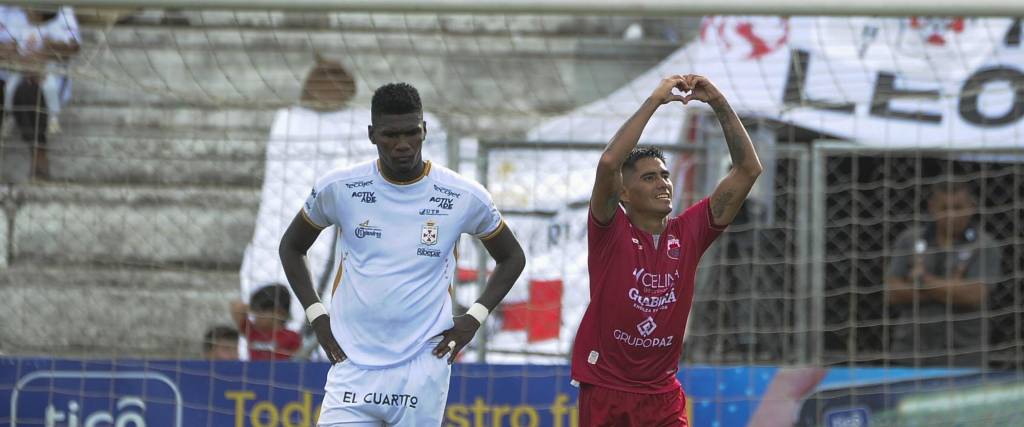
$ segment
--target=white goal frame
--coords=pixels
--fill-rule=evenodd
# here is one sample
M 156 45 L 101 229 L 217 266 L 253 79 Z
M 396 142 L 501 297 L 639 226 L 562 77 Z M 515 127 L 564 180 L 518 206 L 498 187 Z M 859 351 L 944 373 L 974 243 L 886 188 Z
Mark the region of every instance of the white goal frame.
M 77 7 L 150 8 L 263 10 L 361 12 L 520 14 L 560 14 L 676 16 L 689 15 L 790 15 L 945 16 L 958 15 L 987 16 L 1024 16 L 1024 2 L 1008 0 L 856 0 L 783 0 L 761 1 L 739 0 L 632 0 L 625 2 L 618 0 L 347 0 L 74 0 L 63 0 L 62 4 Z M 38 5 L 37 0 L 13 0 L 10 4 L 27 6 Z

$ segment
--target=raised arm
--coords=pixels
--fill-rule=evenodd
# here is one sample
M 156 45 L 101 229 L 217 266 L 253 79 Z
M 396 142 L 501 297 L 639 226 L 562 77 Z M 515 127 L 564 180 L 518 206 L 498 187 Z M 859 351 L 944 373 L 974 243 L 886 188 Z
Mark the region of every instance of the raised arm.
M 300 211 L 295 217 L 283 235 L 279 248 L 279 255 L 288 281 L 293 291 L 303 307 L 307 309 L 312 305 L 321 301 L 314 287 L 306 258 L 307 252 L 319 235 L 322 229 L 313 226 L 306 218 L 304 213 Z M 324 349 L 333 364 L 344 360 L 345 356 L 334 338 L 330 328 L 330 320 L 328 316 L 324 315 L 316 318 L 311 325 L 321 345 Z
M 661 105 L 674 101 L 684 102 L 684 96 L 673 93 L 673 89 L 681 90 L 685 77 L 676 75 L 664 79 L 649 97 L 643 102 L 638 110 L 624 123 L 613 137 L 603 152 L 599 161 L 590 203 L 591 210 L 597 221 L 602 224 L 606 224 L 610 222 L 618 205 L 622 184 L 621 168 L 629 153 L 635 148 L 646 125 L 654 113 Z
M 717 225 L 726 225 L 732 222 L 763 169 L 748 133 L 737 115 L 732 109 L 724 95 L 706 77 L 695 75 L 686 75 L 682 84 L 683 90 L 691 92 L 686 96 L 684 103 L 694 100 L 705 102 L 713 109 L 722 128 L 732 162 L 732 168 L 717 186 L 710 198 L 710 204 L 713 222 Z

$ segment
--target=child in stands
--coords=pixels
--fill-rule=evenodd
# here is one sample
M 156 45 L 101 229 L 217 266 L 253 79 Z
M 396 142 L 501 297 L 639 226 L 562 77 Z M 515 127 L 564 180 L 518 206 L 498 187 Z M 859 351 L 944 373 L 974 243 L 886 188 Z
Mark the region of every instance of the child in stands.
M 286 328 L 286 324 L 289 318 L 291 297 L 287 287 L 276 284 L 263 287 L 253 293 L 248 306 L 240 301 L 232 303 L 232 315 L 242 334 L 247 340 L 250 360 L 287 360 L 300 348 L 302 339 L 299 334 Z

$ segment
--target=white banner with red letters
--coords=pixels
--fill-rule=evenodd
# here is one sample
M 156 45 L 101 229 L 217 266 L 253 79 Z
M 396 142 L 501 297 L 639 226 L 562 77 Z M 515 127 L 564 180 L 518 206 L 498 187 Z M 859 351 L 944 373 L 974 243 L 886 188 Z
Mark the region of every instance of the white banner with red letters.
M 530 132 L 533 140 L 606 142 L 665 75 L 695 73 L 707 76 L 726 93 L 733 107 L 743 116 L 768 118 L 879 148 L 1000 148 L 1024 146 L 1024 62 L 1020 22 L 1009 18 L 981 18 L 741 17 L 705 17 L 698 38 L 605 98 L 548 121 Z M 657 112 L 644 133 L 644 142 L 666 143 L 681 140 L 683 123 L 680 107 L 673 105 Z

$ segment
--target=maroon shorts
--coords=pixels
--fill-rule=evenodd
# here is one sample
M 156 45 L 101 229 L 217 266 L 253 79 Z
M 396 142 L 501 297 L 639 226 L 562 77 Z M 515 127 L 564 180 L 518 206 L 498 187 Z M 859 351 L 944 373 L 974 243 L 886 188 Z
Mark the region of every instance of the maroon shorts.
M 685 399 L 681 389 L 661 394 L 644 394 L 627 392 L 581 383 L 578 402 L 580 426 L 585 427 L 608 426 L 606 427 L 647 426 L 653 427 L 657 426 L 688 427 L 685 409 Z

